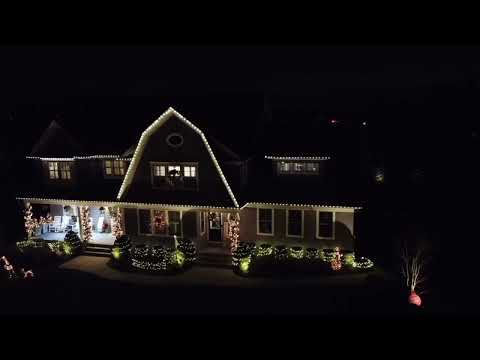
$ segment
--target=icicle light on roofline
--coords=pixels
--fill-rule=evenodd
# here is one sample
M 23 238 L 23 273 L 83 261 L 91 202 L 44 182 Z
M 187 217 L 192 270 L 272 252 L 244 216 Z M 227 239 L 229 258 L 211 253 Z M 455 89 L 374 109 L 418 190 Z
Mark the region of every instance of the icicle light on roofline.
M 117 197 L 119 201 L 126 190 L 131 183 L 133 175 L 135 172 L 138 165 L 138 157 L 142 154 L 147 141 L 153 131 L 160 127 L 165 122 L 169 115 L 174 114 L 182 121 L 199 134 L 204 143 L 215 166 L 234 204 L 237 208 L 239 207 L 238 203 L 223 173 L 203 132 L 188 120 L 171 107 L 165 112 L 146 129 L 142 134 L 133 155 L 131 163 L 124 178 Z
M 118 155 L 93 155 L 91 156 L 76 156 L 72 157 L 56 158 L 30 156 L 26 156 L 26 159 L 36 159 L 46 161 L 72 161 L 78 159 L 107 159 L 109 158 L 117 160 L 129 161 L 132 159 L 130 158 L 123 158 Z
M 212 209 L 238 210 L 239 207 L 211 206 L 213 205 L 199 204 L 194 205 L 192 204 L 170 204 L 150 203 L 111 201 L 93 201 L 83 200 L 61 199 L 37 198 L 20 197 L 16 197 L 17 200 L 44 202 L 53 203 L 53 202 L 65 204 L 72 204 L 90 206 L 98 206 L 98 205 L 115 207 L 122 206 L 126 207 L 131 206 L 141 207 L 143 206 L 148 207 L 152 206 L 162 208 L 189 208 Z
M 288 156 L 275 156 L 267 155 L 266 154 L 265 159 L 274 160 L 328 160 L 331 158 L 328 156 L 294 156 L 296 157 Z

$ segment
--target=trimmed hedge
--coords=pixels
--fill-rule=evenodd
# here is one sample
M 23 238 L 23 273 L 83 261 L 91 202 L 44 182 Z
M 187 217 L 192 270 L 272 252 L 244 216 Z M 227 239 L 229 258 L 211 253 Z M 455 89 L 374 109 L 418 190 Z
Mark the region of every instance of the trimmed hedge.
M 180 249 L 168 248 L 161 246 L 148 247 L 144 245 L 139 245 L 132 249 L 131 252 L 132 266 L 139 269 L 156 272 L 174 272 L 184 268 L 186 261 L 186 256 Z

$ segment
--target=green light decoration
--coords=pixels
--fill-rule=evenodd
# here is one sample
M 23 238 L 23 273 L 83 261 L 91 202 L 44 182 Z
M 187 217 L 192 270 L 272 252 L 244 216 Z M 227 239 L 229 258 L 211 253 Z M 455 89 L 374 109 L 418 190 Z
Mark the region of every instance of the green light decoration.
M 116 247 L 112 248 L 112 255 L 115 260 L 120 260 L 122 253 L 121 249 L 119 247 Z
M 73 250 L 71 245 L 67 242 L 64 242 L 63 245 L 63 251 L 65 255 L 69 256 L 73 254 Z
M 346 252 L 343 257 L 342 259 L 344 264 L 348 266 L 353 267 L 353 265 L 355 261 L 355 256 L 354 252 Z
M 312 261 L 315 260 L 320 260 L 320 249 L 314 248 L 307 248 L 304 255 L 305 259 Z
M 249 257 L 245 258 L 240 259 L 240 264 L 239 268 L 242 273 L 247 274 L 249 271 L 250 264 L 251 262 L 251 258 Z
M 175 258 L 176 264 L 180 267 L 182 267 L 184 265 L 185 261 L 185 255 L 182 251 L 178 250 L 176 250 L 175 253 Z

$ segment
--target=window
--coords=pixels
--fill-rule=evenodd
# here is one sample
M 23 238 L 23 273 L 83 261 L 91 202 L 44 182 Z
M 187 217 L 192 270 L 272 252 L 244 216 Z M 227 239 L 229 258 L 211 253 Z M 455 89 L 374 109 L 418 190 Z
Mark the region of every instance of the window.
M 303 237 L 303 211 L 301 210 L 287 210 L 287 236 L 302 237 Z
M 152 175 L 152 183 L 153 187 L 169 190 L 175 189 L 180 190 L 197 190 L 197 177 L 198 175 L 197 166 L 190 163 L 186 164 L 158 163 L 151 163 Z
M 200 233 L 203 234 L 205 233 L 205 212 L 201 211 L 200 214 Z
M 140 209 L 138 210 L 139 228 L 139 234 L 144 234 L 148 235 L 151 234 L 161 236 L 171 236 L 175 235 L 180 236 L 182 235 L 181 212 L 177 211 L 173 211 Z
M 330 239 L 334 238 L 334 230 L 335 214 L 332 212 L 317 211 L 317 238 L 323 238 Z
M 121 176 L 125 175 L 125 168 L 124 161 L 120 160 L 105 160 L 104 165 L 105 171 L 105 175 L 110 176 Z
M 52 179 L 70 180 L 71 178 L 71 162 L 61 161 L 63 162 L 58 162 L 54 161 L 56 162 L 48 162 L 49 178 Z
M 292 174 L 313 175 L 317 175 L 319 172 L 319 164 L 315 162 L 288 162 L 282 161 L 277 163 L 277 170 L 278 174 Z
M 50 179 L 59 179 L 59 175 L 58 162 L 50 162 L 48 163 L 49 167 L 49 175 Z
M 273 235 L 274 222 L 273 217 L 273 209 L 257 209 L 257 234 L 260 235 Z

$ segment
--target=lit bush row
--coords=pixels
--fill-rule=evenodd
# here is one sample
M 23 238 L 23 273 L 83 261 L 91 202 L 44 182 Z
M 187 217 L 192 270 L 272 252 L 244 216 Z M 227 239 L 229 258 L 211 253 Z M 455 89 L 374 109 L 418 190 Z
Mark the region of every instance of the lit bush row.
M 64 241 L 52 241 L 47 243 L 45 240 L 37 240 L 31 239 L 17 243 L 17 248 L 23 253 L 31 249 L 40 248 L 44 248 L 46 243 L 49 250 L 54 254 L 60 256 L 67 256 L 76 255 L 80 253 L 82 249 L 82 243 L 80 239 L 76 233 L 72 231 L 68 231 L 65 236 Z

